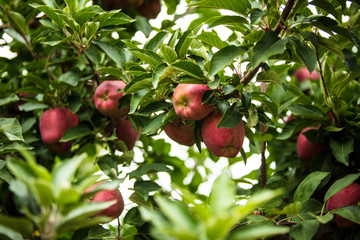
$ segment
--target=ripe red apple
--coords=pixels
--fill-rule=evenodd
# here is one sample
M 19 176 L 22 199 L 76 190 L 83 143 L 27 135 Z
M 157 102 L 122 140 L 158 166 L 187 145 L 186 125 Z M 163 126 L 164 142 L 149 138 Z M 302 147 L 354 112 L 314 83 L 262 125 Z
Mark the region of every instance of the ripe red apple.
M 233 158 L 237 155 L 242 147 L 243 142 L 244 138 L 245 132 L 244 126 L 242 121 L 236 126 L 232 128 L 217 128 L 217 126 L 220 121 L 222 117 L 222 113 L 218 110 L 213 112 L 202 121 L 201 132 L 202 137 L 204 142 L 207 147 L 215 156 Z
M 181 118 L 185 120 L 200 120 L 206 117 L 213 110 L 213 106 L 207 103 L 201 105 L 201 100 L 203 95 L 206 90 L 211 90 L 207 85 L 203 84 L 178 84 L 173 94 L 173 101 L 174 109 L 177 115 Z
M 105 0 L 104 2 L 107 9 L 111 10 L 116 9 L 130 8 L 134 8 L 139 7 L 142 3 L 143 5 L 144 0 Z
M 129 111 L 128 107 L 120 109 L 118 107 L 119 103 L 119 99 L 124 95 L 123 89 L 124 89 L 126 85 L 123 81 L 115 80 L 113 81 L 104 81 L 96 88 L 94 96 L 94 100 L 95 106 L 99 112 L 106 116 L 111 117 L 119 117 L 125 115 Z
M 328 211 L 346 206 L 355 205 L 360 201 L 360 185 L 354 182 L 353 182 L 345 188 L 331 197 L 328 201 L 326 206 Z M 335 221 L 338 227 L 343 228 L 349 227 L 353 225 L 353 222 L 338 215 L 335 215 Z
M 190 123 L 191 124 L 185 124 L 182 120 L 178 118 L 167 126 L 164 130 L 168 137 L 178 143 L 181 144 L 188 146 L 192 146 L 195 142 L 194 133 L 194 124 Z
M 123 198 L 119 190 L 120 189 L 116 189 L 110 190 L 102 190 L 98 192 L 95 193 L 93 197 L 90 198 L 90 201 L 95 202 L 103 202 L 116 201 L 114 204 L 107 208 L 96 214 L 94 215 L 99 216 L 105 216 L 114 219 L 119 217 L 123 211 L 124 209 L 124 203 Z M 93 190 L 99 185 L 105 183 L 104 181 L 95 184 L 91 186 L 84 191 L 84 193 L 87 193 Z
M 302 161 L 306 162 L 310 162 L 312 161 L 314 156 L 318 153 L 324 148 L 324 144 L 322 143 L 318 143 L 310 142 L 304 134 L 306 132 L 310 130 L 316 130 L 319 128 L 315 127 L 309 127 L 304 129 L 303 129 L 298 136 L 297 141 L 297 151 L 299 156 Z
M 40 122 L 40 131 L 43 142 L 48 146 L 51 151 L 58 153 L 63 154 L 69 151 L 71 147 L 72 141 L 64 142 L 59 142 L 62 137 L 64 132 L 69 128 L 74 127 L 78 125 L 78 119 L 77 115 L 72 113 L 70 109 L 63 107 L 59 107 L 61 108 L 56 108 L 47 110 L 41 115 Z
M 302 82 L 309 79 L 313 80 L 317 80 L 319 79 L 319 75 L 318 74 L 315 70 L 310 74 L 310 73 L 306 67 L 300 67 L 294 74 L 295 78 L 297 78 L 299 82 Z
M 137 8 L 137 10 L 141 16 L 145 17 L 149 19 L 154 19 L 157 17 L 161 10 L 161 7 L 160 0 L 145 0 L 145 1 L 142 5 Z
M 124 142 L 126 145 L 128 150 L 132 150 L 135 145 L 135 143 L 138 139 L 140 135 L 140 132 L 136 131 L 133 127 L 130 121 L 126 119 L 125 115 L 124 117 L 113 119 L 115 130 L 118 140 Z M 119 146 L 118 147 L 115 141 L 115 147 L 119 150 L 121 150 Z

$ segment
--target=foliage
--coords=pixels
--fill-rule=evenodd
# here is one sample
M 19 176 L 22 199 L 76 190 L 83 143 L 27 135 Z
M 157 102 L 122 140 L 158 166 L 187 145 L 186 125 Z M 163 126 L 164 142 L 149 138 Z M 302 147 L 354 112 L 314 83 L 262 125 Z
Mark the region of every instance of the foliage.
M 359 178 L 360 160 L 359 105 L 360 101 L 359 64 L 360 2 L 355 0 L 274 1 L 232 0 L 186 0 L 187 12 L 180 14 L 177 10 L 180 0 L 162 0 L 162 8 L 171 16 L 157 27 L 133 8 L 111 9 L 103 0 L 0 0 L 1 46 L 9 51 L 0 60 L 0 239 L 258 239 L 274 236 L 286 239 L 359 239 L 359 205 L 353 205 L 327 212 L 325 203 L 334 195 Z M 176 117 L 172 102 L 172 95 L 178 83 L 205 83 L 212 89 L 203 95 L 202 103 L 208 102 L 224 114 L 219 127 L 231 128 L 244 121 L 246 140 L 237 157 L 229 159 L 217 157 L 204 147 L 201 137 L 201 120 L 194 122 L 196 146 L 185 148 L 183 155 L 173 151 L 179 147 L 162 139 L 163 131 Z M 124 143 L 116 144 L 116 135 L 106 132 L 113 120 L 101 115 L 93 104 L 94 91 L 101 81 L 119 79 L 126 83 L 123 96 L 119 101 L 119 108 L 131 106 L 127 117 L 134 128 L 141 131 L 141 136 L 133 150 L 128 150 Z M 43 144 L 38 126 L 41 115 L 47 108 L 69 107 L 79 118 L 79 125 L 66 131 L 61 141 L 72 141 L 72 149 L 66 154 L 54 154 Z M 99 176 L 113 180 L 104 188 L 111 189 L 119 187 L 122 192 L 130 192 L 125 200 L 125 211 L 117 222 L 101 217 L 93 217 L 94 213 L 108 207 L 109 203 L 89 203 L 83 191 L 99 180 Z M 319 127 L 318 131 L 309 131 L 304 135 L 313 142 L 321 142 L 325 146 L 310 163 L 301 161 L 296 152 L 297 133 L 309 126 Z M 249 164 L 256 158 L 261 159 L 261 167 L 238 178 L 231 177 L 241 164 Z M 319 80 L 298 81 L 293 74 L 302 66 L 320 76 Z M 338 228 L 334 221 L 335 213 L 356 223 L 346 230 Z M 215 181 L 212 166 L 224 162 L 230 171 L 222 171 Z M 189 16 L 194 19 L 185 30 L 175 26 Z M 134 36 L 140 32 L 147 38 L 145 43 L 138 42 Z M 231 33 L 227 37 L 218 33 L 219 26 Z M 212 187 L 209 195 L 201 191 L 209 182 Z M 166 186 L 163 179 L 169 179 L 172 185 Z M 291 114 L 295 119 L 286 121 Z

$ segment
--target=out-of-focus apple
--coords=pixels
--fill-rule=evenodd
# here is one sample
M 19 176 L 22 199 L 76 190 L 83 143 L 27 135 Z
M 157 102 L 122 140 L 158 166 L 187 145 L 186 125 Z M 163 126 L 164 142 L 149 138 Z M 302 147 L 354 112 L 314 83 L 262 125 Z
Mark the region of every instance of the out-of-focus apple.
M 110 81 L 109 80 L 103 82 L 96 88 L 94 96 L 94 100 L 95 106 L 99 112 L 106 116 L 111 117 L 120 117 L 124 115 L 129 111 L 129 106 L 121 109 L 118 108 L 119 104 L 119 100 L 124 94 L 123 90 L 126 85 L 124 82 L 118 80 Z
M 354 182 L 353 182 L 342 190 L 337 193 L 331 197 L 329 199 L 326 207 L 328 211 L 329 211 L 346 206 L 355 205 L 360 201 L 360 185 Z M 338 227 L 343 228 L 349 227 L 353 225 L 354 224 L 353 222 L 338 215 L 335 215 L 335 221 Z
M 154 19 L 157 17 L 161 10 L 161 5 L 160 0 L 145 0 L 145 1 L 142 5 L 137 8 L 137 10 L 141 16 L 145 17 L 149 19 Z
M 63 107 L 59 107 L 61 108 L 56 108 L 47 110 L 41 115 L 40 122 L 40 131 L 43 142 L 47 145 L 50 150 L 57 153 L 64 154 L 69 151 L 71 147 L 72 141 L 64 142 L 59 142 L 63 135 L 66 130 L 70 128 L 78 125 L 78 119 L 77 115 L 72 113 L 70 109 Z
M 124 203 L 123 198 L 119 190 L 120 189 L 110 189 L 108 190 L 99 190 L 101 191 L 95 193 L 90 199 L 90 201 L 95 202 L 105 202 L 116 201 L 114 204 L 107 208 L 96 214 L 94 215 L 99 216 L 105 216 L 114 219 L 119 217 L 123 211 L 124 209 Z M 105 183 L 105 181 L 94 184 L 94 185 L 91 186 L 84 191 L 84 193 L 88 193 L 93 190 L 98 186 L 101 184 Z
M 217 126 L 220 121 L 222 117 L 222 113 L 218 110 L 213 112 L 202 121 L 201 132 L 202 137 L 204 142 L 207 147 L 215 156 L 233 158 L 237 155 L 242 147 L 243 142 L 245 133 L 244 125 L 242 121 L 236 126 L 232 128 L 217 128 Z
M 303 129 L 298 136 L 297 141 L 297 151 L 299 156 L 302 161 L 311 163 L 313 159 L 316 154 L 317 154 L 324 148 L 324 144 L 322 143 L 315 143 L 308 140 L 304 133 L 310 130 L 318 130 L 318 128 L 316 127 L 309 127 L 304 129 Z
M 295 78 L 297 78 L 299 82 L 301 82 L 305 81 L 309 79 L 314 80 L 318 80 L 319 78 L 319 76 L 315 69 L 311 74 L 306 67 L 302 67 L 297 70 L 296 70 L 294 74 Z
M 144 0 L 106 0 L 104 1 L 106 9 L 112 10 L 115 9 L 131 8 L 135 8 L 138 7 L 144 3 Z
M 194 131 L 194 125 L 193 123 L 185 124 L 182 120 L 178 118 L 167 126 L 164 130 L 168 137 L 178 143 L 184 145 L 188 146 L 192 146 L 195 142 Z
M 203 95 L 207 90 L 211 90 L 207 85 L 203 84 L 178 84 L 173 94 L 173 101 L 174 109 L 176 113 L 181 119 L 188 120 L 200 120 L 207 116 L 211 112 L 213 111 L 213 106 L 207 103 L 202 104 L 201 101 Z
M 128 150 L 132 150 L 134 148 L 135 144 L 135 143 L 138 139 L 140 135 L 140 132 L 136 131 L 133 127 L 130 121 L 126 119 L 126 116 L 122 117 L 113 119 L 114 126 L 116 135 L 118 139 L 118 140 L 115 141 L 115 147 L 119 150 L 121 151 L 118 141 L 123 141 L 126 145 Z

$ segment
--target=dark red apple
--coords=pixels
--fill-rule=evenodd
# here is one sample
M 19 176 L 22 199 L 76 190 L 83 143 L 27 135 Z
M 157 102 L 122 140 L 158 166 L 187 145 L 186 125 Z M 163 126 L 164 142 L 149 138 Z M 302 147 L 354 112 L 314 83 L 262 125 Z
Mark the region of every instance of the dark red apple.
M 134 148 L 135 144 L 135 143 L 138 139 L 140 135 L 140 132 L 136 131 L 133 127 L 130 121 L 126 119 L 125 115 L 124 117 L 113 119 L 115 130 L 116 135 L 118 139 L 118 141 L 123 141 L 126 145 L 128 150 L 132 150 Z M 119 150 L 121 150 L 117 144 L 115 141 L 115 147 Z
M 318 143 L 310 142 L 304 134 L 306 132 L 310 130 L 318 130 L 318 128 L 316 127 L 310 127 L 303 129 L 298 136 L 297 141 L 297 151 L 299 156 L 302 161 L 306 162 L 310 162 L 312 161 L 314 156 L 320 152 L 324 147 L 324 143 Z
M 137 10 L 141 16 L 145 17 L 149 19 L 154 19 L 157 17 L 161 10 L 161 5 L 160 0 L 145 0 L 145 1 L 142 5 L 137 8 Z
M 317 80 L 319 79 L 319 75 L 318 74 L 315 70 L 310 74 L 310 73 L 306 67 L 300 67 L 294 74 L 295 78 L 297 78 L 299 82 L 302 82 L 309 79 L 313 80 Z
M 353 182 L 345 188 L 334 195 L 330 198 L 329 199 L 326 206 L 328 211 L 329 211 L 346 206 L 355 205 L 360 201 L 360 185 L 354 182 Z M 353 222 L 338 215 L 335 215 L 335 221 L 338 227 L 343 228 L 349 227 L 353 225 Z
M 119 103 L 119 99 L 124 95 L 123 89 L 124 89 L 126 85 L 124 82 L 118 80 L 108 81 L 103 82 L 96 88 L 94 96 L 94 100 L 95 106 L 99 112 L 106 116 L 111 117 L 119 117 L 125 115 L 129 111 L 129 107 L 124 108 L 120 109 L 118 107 Z
M 57 153 L 63 154 L 69 151 L 71 147 L 72 141 L 64 142 L 59 142 L 63 135 L 66 130 L 70 128 L 78 125 L 78 119 L 77 115 L 72 113 L 70 109 L 63 107 L 51 109 L 45 111 L 41 116 L 40 121 L 40 131 L 43 142 L 47 145 L 50 150 Z
M 207 85 L 203 84 L 178 84 L 173 94 L 173 101 L 174 109 L 176 113 L 181 119 L 188 120 L 200 120 L 206 117 L 209 113 L 213 111 L 213 106 L 207 103 L 203 104 L 202 105 L 201 100 L 203 95 L 207 90 L 211 90 Z
M 134 8 L 138 7 L 144 3 L 144 0 L 106 0 L 104 1 L 106 8 L 107 9 L 111 10 L 116 9 L 130 8 Z
M 202 121 L 201 132 L 202 138 L 204 142 L 207 147 L 215 156 L 232 158 L 236 157 L 242 147 L 243 142 L 244 138 L 245 132 L 244 126 L 242 121 L 236 126 L 232 128 L 217 128 L 217 126 L 220 121 L 222 117 L 222 113 L 218 110 L 213 112 Z
M 96 214 L 94 215 L 99 216 L 105 216 L 114 219 L 119 217 L 123 211 L 124 209 L 124 203 L 123 198 L 119 190 L 119 189 L 112 189 L 107 190 L 102 190 L 98 192 L 95 193 L 93 197 L 90 198 L 90 201 L 95 202 L 105 202 L 116 201 L 114 204 L 107 208 Z M 98 186 L 101 184 L 105 183 L 104 181 L 95 184 L 90 187 L 83 192 L 87 193 L 93 190 Z
M 195 142 L 194 133 L 194 125 L 193 123 L 185 124 L 182 120 L 178 118 L 167 126 L 164 130 L 168 137 L 174 141 L 180 144 L 188 146 L 192 146 Z

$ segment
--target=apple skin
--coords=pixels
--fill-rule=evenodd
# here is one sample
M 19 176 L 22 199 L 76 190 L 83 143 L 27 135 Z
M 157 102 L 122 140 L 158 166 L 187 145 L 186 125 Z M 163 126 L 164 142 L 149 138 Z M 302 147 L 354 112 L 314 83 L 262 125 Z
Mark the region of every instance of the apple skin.
M 309 79 L 313 80 L 317 80 L 319 79 L 319 75 L 318 74 L 315 70 L 310 74 L 310 73 L 306 67 L 302 67 L 297 70 L 296 70 L 294 74 L 295 78 L 297 78 L 299 82 L 301 82 L 305 81 Z
M 178 84 L 173 94 L 173 101 L 174 109 L 176 113 L 181 119 L 188 120 L 200 120 L 206 117 L 209 113 L 213 111 L 213 106 L 207 103 L 201 105 L 201 100 L 203 95 L 206 90 L 211 90 L 207 85 L 203 84 Z
M 134 8 L 138 7 L 144 3 L 144 0 L 105 0 L 104 2 L 107 8 L 107 9 L 111 10 L 116 9 L 130 8 Z
M 100 113 L 108 117 L 119 117 L 125 115 L 129 111 L 129 107 L 118 109 L 119 99 L 124 95 L 124 91 L 118 91 L 125 88 L 126 84 L 119 80 L 115 81 L 104 81 L 96 88 L 94 96 L 94 100 L 95 106 Z
M 164 130 L 168 137 L 174 141 L 180 144 L 185 145 L 190 147 L 190 146 L 194 145 L 195 141 L 194 132 L 194 124 L 190 123 L 191 124 L 184 124 L 182 120 L 178 118 L 167 126 Z
M 324 148 L 324 144 L 322 143 L 317 143 L 311 142 L 305 137 L 304 133 L 310 130 L 316 130 L 319 128 L 315 127 L 308 127 L 304 129 L 303 129 L 298 136 L 297 141 L 297 151 L 299 156 L 302 161 L 307 162 L 312 162 L 314 156 L 318 153 Z
M 132 150 L 134 148 L 135 144 L 135 143 L 138 139 L 140 135 L 140 132 L 136 131 L 133 127 L 130 121 L 126 119 L 126 115 L 124 117 L 113 119 L 115 130 L 116 135 L 118 139 L 118 141 L 123 141 L 126 145 L 128 150 Z M 121 150 L 117 145 L 115 141 L 115 143 L 115 148 L 121 151 Z
M 107 202 L 117 200 L 114 204 L 98 213 L 94 215 L 96 216 L 104 216 L 108 217 L 112 219 L 118 218 L 120 216 L 124 209 L 124 203 L 123 198 L 119 190 L 120 189 L 116 189 L 110 190 L 111 189 L 107 190 L 102 190 L 98 192 L 96 192 L 92 198 L 91 197 L 90 201 L 95 202 Z M 84 193 L 88 193 L 101 184 L 105 183 L 105 181 L 94 184 L 94 185 L 91 186 L 84 191 Z
M 354 182 L 353 182 L 345 188 L 331 197 L 328 201 L 326 207 L 328 211 L 329 211 L 342 207 L 346 206 L 355 205 L 360 201 L 360 185 Z M 335 221 L 338 227 L 341 228 L 351 227 L 354 223 L 351 221 L 340 216 L 335 214 Z
M 156 19 L 161 10 L 161 7 L 160 0 L 145 0 L 145 1 L 142 5 L 137 8 L 137 10 L 141 16 L 142 16 L 149 19 Z
M 66 130 L 72 127 L 77 126 L 79 121 L 77 115 L 72 113 L 70 109 L 63 107 L 58 107 L 60 108 L 55 108 L 47 110 L 41 115 L 40 122 L 40 133 L 43 141 L 48 147 L 51 151 L 57 153 L 64 154 L 69 151 L 71 147 L 72 141 L 64 142 L 59 142 L 63 135 Z
M 236 126 L 232 128 L 217 128 L 217 126 L 220 121 L 222 117 L 222 113 L 218 110 L 213 112 L 202 121 L 201 132 L 202 138 L 204 142 L 207 147 L 215 156 L 232 158 L 236 157 L 242 147 L 243 142 L 245 133 L 244 125 L 242 121 Z

